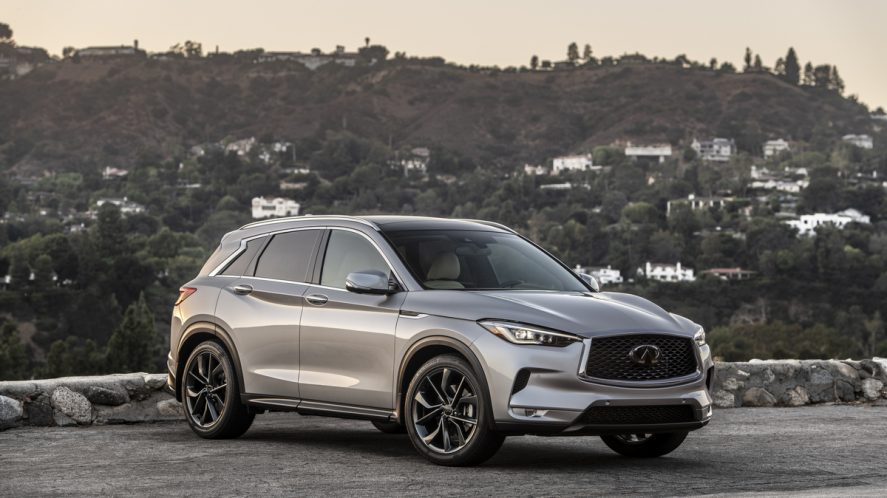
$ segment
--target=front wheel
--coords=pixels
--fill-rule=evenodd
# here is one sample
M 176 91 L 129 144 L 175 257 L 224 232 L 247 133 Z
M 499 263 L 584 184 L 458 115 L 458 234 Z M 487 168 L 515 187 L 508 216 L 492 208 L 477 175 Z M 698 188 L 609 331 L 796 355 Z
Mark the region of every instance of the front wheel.
M 624 456 L 639 458 L 649 458 L 663 456 L 673 451 L 680 446 L 689 433 L 686 432 L 677 432 L 673 433 L 645 434 L 607 435 L 601 437 L 604 443 L 612 450 Z
M 215 341 L 207 341 L 198 345 L 188 358 L 183 373 L 184 377 L 181 381 L 181 397 L 186 418 L 192 430 L 199 436 L 209 439 L 235 438 L 246 432 L 252 423 L 255 414 L 240 402 L 240 395 L 237 376 L 227 352 Z
M 479 464 L 494 455 L 504 442 L 504 436 L 493 431 L 489 427 L 491 412 L 487 404 L 488 396 L 482 390 L 482 385 L 472 367 L 462 358 L 452 355 L 443 355 L 431 359 L 418 370 L 410 383 L 404 405 L 405 426 L 413 445 L 420 454 L 435 464 L 450 466 L 465 466 Z

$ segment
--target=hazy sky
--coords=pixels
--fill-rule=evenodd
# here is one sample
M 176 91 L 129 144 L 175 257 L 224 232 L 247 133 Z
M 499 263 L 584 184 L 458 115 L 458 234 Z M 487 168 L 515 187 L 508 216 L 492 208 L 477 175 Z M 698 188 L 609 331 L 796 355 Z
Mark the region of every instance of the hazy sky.
M 314 47 L 330 50 L 339 43 L 352 50 L 368 37 L 394 51 L 423 56 L 438 55 L 457 63 L 506 66 L 527 64 L 533 54 L 552 60 L 565 58 L 568 42 L 591 43 L 596 56 L 640 52 L 648 56 L 672 57 L 683 52 L 696 61 L 729 60 L 739 67 L 745 47 L 750 46 L 769 67 L 793 44 L 802 62 L 838 64 L 849 94 L 855 93 L 873 108 L 887 104 L 887 1 L 761 0 L 708 1 L 684 0 L 628 0 L 596 1 L 548 0 L 532 2 L 520 0 L 471 1 L 453 0 L 430 2 L 418 0 L 366 1 L 153 0 L 149 1 L 95 0 L 0 0 L 0 22 L 11 24 L 18 44 L 42 46 L 57 54 L 65 46 L 128 44 L 135 38 L 148 51 L 159 51 L 186 39 L 202 42 L 205 50 L 217 46 L 224 51 L 260 47 L 270 50 L 307 50 Z

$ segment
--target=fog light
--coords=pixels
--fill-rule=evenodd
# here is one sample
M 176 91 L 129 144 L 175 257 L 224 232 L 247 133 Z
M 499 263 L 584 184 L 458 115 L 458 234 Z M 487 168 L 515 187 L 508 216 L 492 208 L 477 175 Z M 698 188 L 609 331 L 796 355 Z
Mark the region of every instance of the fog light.
M 535 417 L 533 418 L 541 417 L 547 414 L 547 410 L 531 409 L 524 409 L 524 416 L 529 417 Z

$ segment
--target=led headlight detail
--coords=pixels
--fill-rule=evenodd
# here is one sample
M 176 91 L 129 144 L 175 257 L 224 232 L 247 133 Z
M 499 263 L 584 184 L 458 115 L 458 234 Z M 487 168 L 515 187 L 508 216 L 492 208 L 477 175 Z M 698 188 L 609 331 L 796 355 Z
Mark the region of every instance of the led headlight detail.
M 575 342 L 581 341 L 580 337 L 570 334 L 533 327 L 521 324 L 497 321 L 481 321 L 479 324 L 494 334 L 507 341 L 515 344 L 528 345 L 538 345 L 558 347 L 563 347 Z
M 696 333 L 694 335 L 694 342 L 700 347 L 705 345 L 706 343 L 706 335 L 704 330 L 701 326 Z

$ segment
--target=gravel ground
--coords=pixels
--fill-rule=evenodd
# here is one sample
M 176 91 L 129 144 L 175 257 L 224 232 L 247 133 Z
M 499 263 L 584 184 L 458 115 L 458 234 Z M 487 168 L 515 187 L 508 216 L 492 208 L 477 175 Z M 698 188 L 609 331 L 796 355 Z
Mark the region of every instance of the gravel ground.
M 779 494 L 847 496 L 887 496 L 887 407 L 821 406 L 804 408 L 719 410 L 710 426 L 691 434 L 681 447 L 669 456 L 651 460 L 630 460 L 614 454 L 596 437 L 564 438 L 510 437 L 497 455 L 481 467 L 456 469 L 429 465 L 414 452 L 406 436 L 380 434 L 367 422 L 281 414 L 261 415 L 246 436 L 232 441 L 204 441 L 193 435 L 184 423 L 168 423 L 67 428 L 17 428 L 0 433 L 0 496 L 65 495 L 177 495 L 226 496 L 230 495 L 365 496 L 414 495 L 418 496 L 635 495 L 704 495 Z

